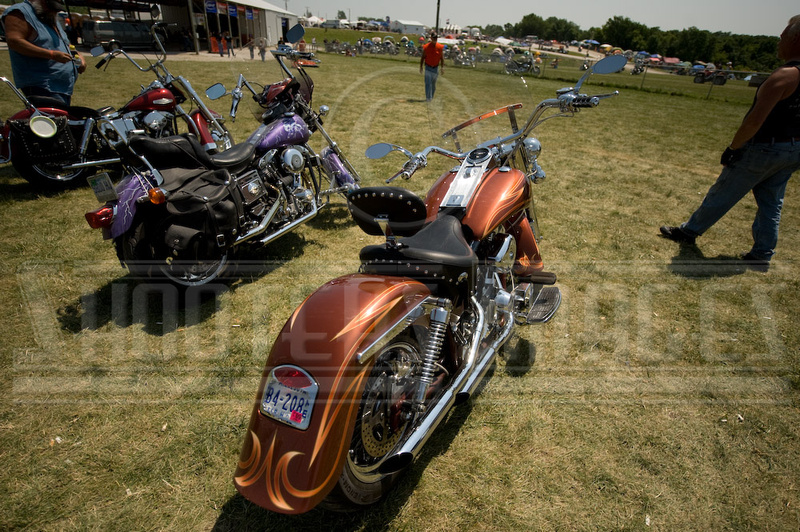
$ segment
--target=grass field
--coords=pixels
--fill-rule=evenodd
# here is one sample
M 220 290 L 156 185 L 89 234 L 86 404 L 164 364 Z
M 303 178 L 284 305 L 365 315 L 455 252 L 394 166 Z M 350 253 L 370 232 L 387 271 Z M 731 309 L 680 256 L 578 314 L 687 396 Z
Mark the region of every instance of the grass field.
M 641 91 L 641 78 L 625 73 L 596 78 L 584 88 L 589 93 L 619 90 L 620 95 L 576 116 L 544 123 L 539 133 L 547 179 L 535 188 L 546 268 L 557 273 L 565 302 L 551 323 L 518 330 L 477 397 L 454 411 L 386 501 L 358 514 L 342 515 L 316 510 L 297 518 L 268 513 L 237 496 L 231 480 L 266 354 L 288 315 L 317 285 L 357 269 L 359 247 L 377 241 L 356 229 L 341 204 L 334 204 L 310 223 L 268 247 L 242 253 L 239 274 L 200 293 L 153 285 L 125 275 L 110 245 L 86 225 L 82 214 L 98 205 L 87 187 L 50 195 L 32 190 L 8 165 L 0 168 L 0 283 L 2 336 L 0 424 L 0 529 L 9 530 L 524 530 L 796 530 L 800 527 L 799 290 L 800 270 L 800 192 L 796 180 L 789 182 L 778 253 L 768 274 L 742 270 L 732 258 L 748 250 L 755 203 L 747 197 L 691 249 L 658 238 L 658 225 L 683 221 L 696 206 L 719 171 L 718 158 L 750 104 L 754 91 L 741 81 L 709 90 L 684 77 L 649 74 Z M 447 68 L 432 105 L 424 102 L 423 81 L 414 60 L 321 55 L 314 102 L 332 107 L 325 124 L 369 185 L 376 185 L 401 166 L 399 154 L 375 162 L 363 158 L 365 147 L 380 140 L 398 143 L 414 151 L 435 142 L 439 133 L 483 111 L 519 101 L 528 108 L 578 79 L 577 64 L 523 80 L 487 68 Z M 91 68 L 79 81 L 74 100 L 84 106 L 120 105 L 153 79 L 116 60 L 105 73 Z M 280 78 L 274 63 L 172 61 L 167 65 L 201 89 L 219 80 L 231 84 L 241 69 L 252 80 L 275 81 Z M 451 162 L 432 159 L 430 167 L 402 185 L 422 194 Z M 233 126 L 237 139 L 244 139 L 258 122 L 244 111 Z M 20 107 L 7 91 L 0 101 L 0 118 Z M 7 55 L 1 54 L 0 74 L 10 72 Z M 225 111 L 226 100 L 211 105 Z

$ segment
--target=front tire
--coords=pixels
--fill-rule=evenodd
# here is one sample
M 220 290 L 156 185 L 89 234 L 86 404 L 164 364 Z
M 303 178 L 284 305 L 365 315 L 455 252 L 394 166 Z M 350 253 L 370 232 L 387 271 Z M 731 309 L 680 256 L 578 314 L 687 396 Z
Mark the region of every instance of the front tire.
M 363 393 L 347 458 L 338 482 L 332 491 L 322 503 L 324 507 L 337 511 L 353 511 L 378 502 L 391 488 L 402 472 L 382 473 L 379 469 L 403 440 L 405 435 L 413 428 L 415 421 L 413 414 L 409 409 L 411 396 L 416 389 L 422 359 L 420 345 L 416 338 L 408 330 L 391 341 L 378 356 Z

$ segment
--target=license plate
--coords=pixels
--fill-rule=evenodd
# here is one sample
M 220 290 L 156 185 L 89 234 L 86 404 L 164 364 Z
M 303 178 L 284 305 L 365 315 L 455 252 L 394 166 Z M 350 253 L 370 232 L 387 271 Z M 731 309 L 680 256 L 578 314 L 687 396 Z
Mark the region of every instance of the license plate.
M 102 203 L 113 201 L 118 199 L 115 189 L 108 173 L 103 172 L 99 174 L 92 176 L 87 179 L 98 201 Z
M 276 420 L 302 430 L 306 430 L 310 424 L 311 416 L 318 389 L 316 382 L 303 370 L 294 366 L 282 366 L 272 370 L 268 378 L 260 404 L 260 410 L 262 414 Z M 289 371 L 293 372 L 287 377 Z

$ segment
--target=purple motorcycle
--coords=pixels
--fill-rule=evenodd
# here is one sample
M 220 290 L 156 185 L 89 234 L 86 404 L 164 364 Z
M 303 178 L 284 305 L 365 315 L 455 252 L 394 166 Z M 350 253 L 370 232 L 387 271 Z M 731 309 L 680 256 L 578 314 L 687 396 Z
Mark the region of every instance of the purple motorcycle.
M 188 134 L 157 139 L 141 136 L 131 138 L 122 156 L 123 162 L 131 172 L 115 188 L 104 173 L 89 182 L 104 206 L 85 215 L 89 226 L 103 230 L 104 237 L 113 240 L 120 260 L 132 273 L 148 276 L 163 276 L 180 285 L 189 286 L 204 284 L 216 278 L 224 271 L 235 248 L 243 244 L 265 245 L 313 218 L 331 194 L 345 194 L 359 186 L 360 177 L 324 129 L 321 119 L 329 110 L 323 105 L 317 113 L 311 106 L 313 83 L 304 68 L 318 64 L 312 54 L 281 47 L 272 52 L 288 78 L 257 90 L 240 74 L 236 87 L 229 93 L 221 83 L 210 87 L 206 93 L 212 100 L 230 93 L 232 97 L 231 116 L 233 120 L 246 88 L 264 110 L 259 127 L 246 141 L 218 154 L 209 155 L 194 136 Z M 308 144 L 311 135 L 318 131 L 329 145 L 317 155 Z M 298 42 L 303 34 L 302 26 L 296 26 L 287 33 L 288 42 Z M 287 60 L 295 68 L 296 74 L 286 65 Z

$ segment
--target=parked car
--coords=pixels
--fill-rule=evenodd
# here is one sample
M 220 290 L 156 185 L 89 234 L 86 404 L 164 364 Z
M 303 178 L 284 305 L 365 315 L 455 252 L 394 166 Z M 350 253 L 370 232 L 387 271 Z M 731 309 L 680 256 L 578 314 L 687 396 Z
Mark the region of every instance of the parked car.
M 84 44 L 91 46 L 96 46 L 114 40 L 118 41 L 123 49 L 148 49 L 153 48 L 154 44 L 147 24 L 136 22 L 112 21 L 102 21 L 88 20 L 83 23 L 82 35 Z

